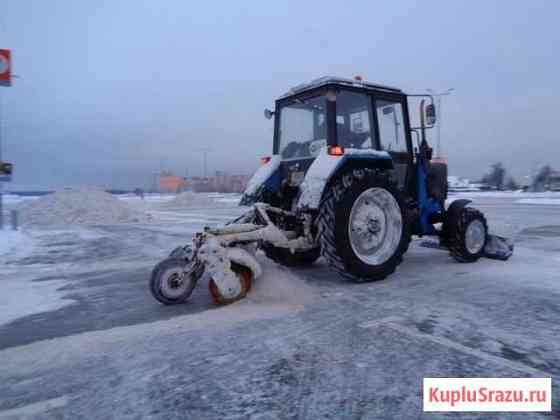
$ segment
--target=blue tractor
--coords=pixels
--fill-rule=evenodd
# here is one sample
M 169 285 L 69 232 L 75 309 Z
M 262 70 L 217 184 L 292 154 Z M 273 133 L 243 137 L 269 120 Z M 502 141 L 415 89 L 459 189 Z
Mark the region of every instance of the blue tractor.
M 296 87 L 276 100 L 275 111 L 265 110 L 265 118 L 274 119 L 273 156 L 262 159 L 262 164 L 250 181 L 241 199 L 241 205 L 252 206 L 249 212 L 221 229 L 206 229 L 195 237 L 192 244 L 174 250 L 170 256 L 155 267 L 151 280 L 151 289 L 156 299 L 166 304 L 184 302 L 204 272 L 208 273 L 211 293 L 217 303 L 228 303 L 244 297 L 261 270 L 253 251 L 260 249 L 275 262 L 288 266 L 309 265 L 322 256 L 333 270 L 355 282 L 367 282 L 385 279 L 401 263 L 413 235 L 439 237 L 439 247 L 445 247 L 453 258 L 462 263 L 476 262 L 483 254 L 507 260 L 514 249 L 509 241 L 488 234 L 487 218 L 478 210 L 469 206 L 470 200 L 457 200 L 447 206 L 447 164 L 435 158 L 426 138 L 426 130 L 432 128 L 437 117 L 431 95 L 408 95 L 396 88 L 349 79 L 325 77 Z M 413 99 L 419 103 L 419 126 L 411 127 L 408 102 Z

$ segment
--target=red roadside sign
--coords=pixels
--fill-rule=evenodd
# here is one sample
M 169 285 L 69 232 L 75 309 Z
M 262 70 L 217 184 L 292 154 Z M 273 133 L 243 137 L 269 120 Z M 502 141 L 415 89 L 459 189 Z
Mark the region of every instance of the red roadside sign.
M 0 49 L 0 85 L 4 85 L 9 86 L 11 85 L 11 51 L 6 49 Z

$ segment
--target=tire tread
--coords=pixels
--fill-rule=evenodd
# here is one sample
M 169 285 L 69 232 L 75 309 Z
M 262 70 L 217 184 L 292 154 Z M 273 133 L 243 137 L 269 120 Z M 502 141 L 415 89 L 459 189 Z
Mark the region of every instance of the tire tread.
M 333 270 L 343 277 L 358 283 L 382 280 L 395 271 L 398 264 L 402 263 L 402 257 L 407 250 L 411 239 L 410 226 L 411 224 L 401 197 L 395 197 L 400 201 L 403 214 L 403 238 L 395 256 L 391 258 L 377 269 L 374 277 L 365 277 L 351 273 L 337 249 L 335 225 L 336 227 L 335 212 L 336 205 L 356 182 L 363 184 L 365 180 L 370 180 L 368 184 L 372 182 L 381 185 L 391 185 L 395 187 L 393 191 L 399 191 L 387 172 L 371 169 L 356 169 L 344 174 L 328 187 L 320 203 L 318 220 L 319 234 L 322 255 Z

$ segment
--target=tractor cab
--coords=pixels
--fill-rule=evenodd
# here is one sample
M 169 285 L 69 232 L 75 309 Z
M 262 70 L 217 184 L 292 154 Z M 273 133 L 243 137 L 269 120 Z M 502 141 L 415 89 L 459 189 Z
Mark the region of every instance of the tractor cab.
M 359 79 L 355 80 L 331 77 L 325 77 L 294 87 L 276 101 L 275 111 L 265 110 L 265 117 L 274 119 L 274 132 L 273 155 L 280 160 L 280 178 L 283 182 L 283 203 L 289 202 L 298 192 L 298 188 L 304 180 L 307 172 L 314 160 L 324 151 L 332 155 L 343 154 L 345 150 L 354 152 L 385 151 L 390 155 L 392 161 L 391 170 L 400 188 L 404 189 L 411 179 L 413 156 L 407 101 L 407 96 L 400 89 L 366 82 Z

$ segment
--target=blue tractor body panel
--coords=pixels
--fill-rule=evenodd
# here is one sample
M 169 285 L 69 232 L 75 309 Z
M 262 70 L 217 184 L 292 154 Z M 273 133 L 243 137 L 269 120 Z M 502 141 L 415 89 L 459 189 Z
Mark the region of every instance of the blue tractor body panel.
M 331 155 L 327 153 L 327 149 L 323 148 L 316 157 L 306 173 L 303 181 L 300 186 L 300 191 L 295 210 L 318 210 L 325 189 L 331 180 L 342 170 L 350 166 L 391 169 L 393 165 L 391 155 L 387 152 L 368 149 L 345 149 L 343 155 Z M 440 201 L 430 197 L 428 191 L 428 163 L 419 152 L 416 156 L 416 192 L 419 214 L 415 231 L 422 235 L 434 235 L 438 233 L 430 220 L 432 215 L 445 212 L 444 204 Z M 283 183 L 281 167 L 282 160 L 280 155 L 274 155 L 269 162 L 259 168 L 250 180 L 241 200 L 240 205 L 250 205 L 256 202 L 263 201 L 263 196 L 267 193 L 276 193 L 281 190 Z
M 323 148 L 312 164 L 307 172 L 304 180 L 300 187 L 300 195 L 297 204 L 297 209 L 308 210 L 317 210 L 319 206 L 324 191 L 330 180 L 341 170 L 354 161 L 361 161 L 362 166 L 392 168 L 393 165 L 391 157 L 388 153 L 369 149 L 345 149 L 343 155 L 339 156 L 328 155 L 326 148 Z
M 416 189 L 418 205 L 420 213 L 417 230 L 421 235 L 432 235 L 437 234 L 436 230 L 430 220 L 430 215 L 438 213 L 443 213 L 445 210 L 443 206 L 443 203 L 430 197 L 428 193 L 428 175 L 427 171 L 428 163 L 422 155 L 419 153 L 415 156 L 417 157 L 416 174 Z
M 280 155 L 274 155 L 267 163 L 259 167 L 259 168 L 249 181 L 242 197 L 240 201 L 240 205 L 250 205 L 263 200 L 261 199 L 266 192 L 275 193 L 280 190 L 282 183 L 282 178 L 280 169 L 281 159 Z

